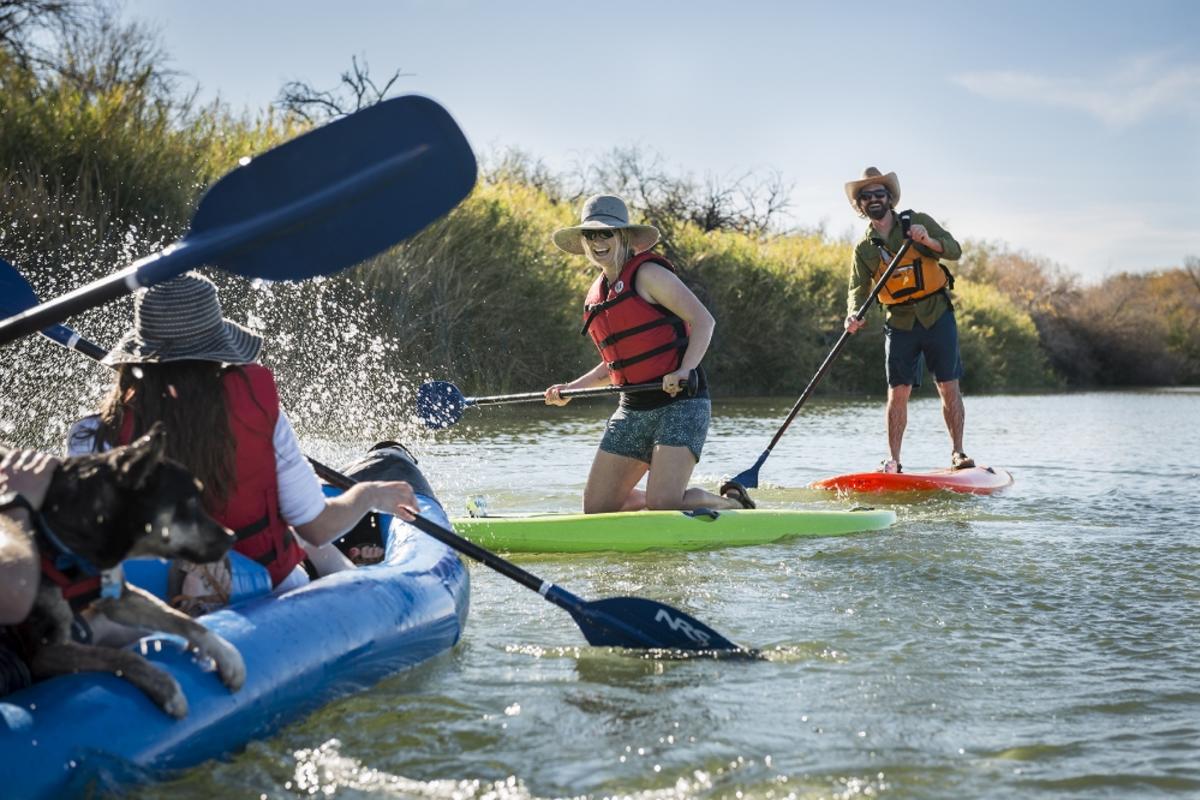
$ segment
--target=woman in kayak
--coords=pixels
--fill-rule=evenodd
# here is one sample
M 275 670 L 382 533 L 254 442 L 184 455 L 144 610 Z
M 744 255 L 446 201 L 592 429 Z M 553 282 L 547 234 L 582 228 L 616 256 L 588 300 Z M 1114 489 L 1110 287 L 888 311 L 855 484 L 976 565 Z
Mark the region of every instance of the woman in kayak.
M 566 252 L 584 256 L 600 271 L 585 300 L 583 332 L 590 336 L 602 356 L 597 366 L 568 383 L 551 385 L 545 392 L 545 402 L 564 406 L 569 400 L 562 391 L 613 385 L 621 386 L 661 381 L 661 390 L 621 393 L 619 406 L 608 422 L 589 474 L 584 496 L 585 514 L 640 509 L 754 508 L 746 489 L 728 481 L 718 495 L 687 485 L 706 441 L 711 412 L 707 383 L 700 363 L 708 348 L 715 324 L 712 315 L 683 283 L 666 257 L 650 252 L 660 237 L 654 226 L 630 224 L 626 203 L 614 195 L 595 195 L 582 205 L 581 224 L 554 232 L 554 245 Z M 649 471 L 645 492 L 635 489 Z
M 159 421 L 166 427 L 166 455 L 186 466 L 204 485 L 206 511 L 236 534 L 235 550 L 265 566 L 276 594 L 309 582 L 303 563 L 307 557 L 321 575 L 353 566 L 335 547 L 325 547 L 351 528 L 372 508 L 411 520 L 418 503 L 407 482 L 361 482 L 334 499 L 325 497 L 313 469 L 303 457 L 294 430 L 280 403 L 272 371 L 256 362 L 262 346 L 261 337 L 224 317 L 213 282 L 193 272 L 138 292 L 133 328 L 102 361 L 116 369 L 116 378 L 97 415 L 85 418 L 73 427 L 68 443 L 71 454 L 101 450 L 130 442 Z M 193 586 L 203 576 L 220 596 L 211 571 L 200 566 L 189 578 Z

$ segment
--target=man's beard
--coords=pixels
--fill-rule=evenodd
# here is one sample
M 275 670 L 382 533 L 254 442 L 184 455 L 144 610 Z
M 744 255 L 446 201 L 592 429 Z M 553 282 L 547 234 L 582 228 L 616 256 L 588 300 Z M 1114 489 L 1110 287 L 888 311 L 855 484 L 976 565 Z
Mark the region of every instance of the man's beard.
M 870 219 L 878 221 L 884 218 L 891 209 L 885 204 L 879 203 L 881 204 L 869 204 L 866 209 L 866 213 Z

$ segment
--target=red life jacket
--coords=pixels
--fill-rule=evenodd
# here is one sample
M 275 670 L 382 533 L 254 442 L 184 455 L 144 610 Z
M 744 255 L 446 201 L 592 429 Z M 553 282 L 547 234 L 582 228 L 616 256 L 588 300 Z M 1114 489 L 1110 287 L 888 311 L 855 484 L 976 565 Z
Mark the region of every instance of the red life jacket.
M 275 587 L 306 558 L 291 529 L 280 516 L 275 454 L 273 437 L 280 410 L 278 392 L 272 373 L 262 365 L 248 364 L 230 369 L 222 377 L 231 431 L 236 443 L 234 488 L 223 509 L 206 509 L 217 521 L 234 531 L 236 540 L 234 550 L 266 567 Z M 133 440 L 133 414 L 125 414 L 119 442 L 123 444 Z
M 654 381 L 678 369 L 689 342 L 689 326 L 679 317 L 662 306 L 648 302 L 637 293 L 635 283 L 637 271 L 644 263 L 653 262 L 675 272 L 673 265 L 663 256 L 648 252 L 631 258 L 623 267 L 615 284 L 610 288 L 606 276 L 600 275 L 589 290 L 584 307 L 584 323 L 581 332 L 590 335 L 606 364 L 614 385 L 624 385 Z

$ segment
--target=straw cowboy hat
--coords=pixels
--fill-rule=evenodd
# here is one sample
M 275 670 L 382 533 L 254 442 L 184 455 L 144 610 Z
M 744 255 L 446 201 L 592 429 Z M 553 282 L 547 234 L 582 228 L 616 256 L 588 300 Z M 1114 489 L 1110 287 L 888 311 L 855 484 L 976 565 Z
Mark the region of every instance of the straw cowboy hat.
M 627 206 L 621 198 L 613 195 L 594 195 L 584 202 L 581 212 L 581 224 L 555 231 L 552 238 L 555 245 L 561 250 L 578 255 L 584 255 L 581 232 L 587 230 L 609 229 L 614 230 L 625 230 L 629 232 L 631 246 L 635 254 L 647 251 L 656 244 L 660 236 L 659 230 L 653 226 L 630 224 Z
M 104 365 L 171 362 L 185 360 L 196 360 L 235 364 L 247 364 L 256 360 L 262 347 L 262 338 L 248 329 L 224 318 L 215 286 L 210 280 L 193 271 L 141 291 L 136 296 L 134 308 L 134 326 L 103 359 Z
M 858 212 L 858 195 L 862 188 L 868 185 L 875 184 L 883 185 L 889 192 L 893 206 L 900 201 L 900 187 L 897 176 L 893 171 L 884 175 L 875 166 L 865 168 L 862 179 L 845 183 L 845 191 L 851 205 Z

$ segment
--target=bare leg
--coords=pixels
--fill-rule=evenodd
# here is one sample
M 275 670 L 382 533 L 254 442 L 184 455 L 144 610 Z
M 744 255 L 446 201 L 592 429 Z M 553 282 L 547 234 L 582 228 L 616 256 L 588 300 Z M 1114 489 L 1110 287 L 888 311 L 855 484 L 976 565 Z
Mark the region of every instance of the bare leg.
M 624 510 L 637 510 L 636 502 L 639 493 L 633 492 L 636 486 L 648 469 L 648 465 L 640 460 L 597 450 L 589 475 L 584 496 L 583 509 L 585 514 L 612 512 Z
M 720 509 L 739 509 L 743 506 L 738 501 L 705 491 L 697 487 L 688 488 L 687 484 L 695 467 L 695 459 L 688 447 L 680 447 L 657 445 L 653 452 L 646 494 L 646 508 L 654 510 L 690 510 L 699 508 Z
M 965 421 L 965 408 L 958 380 L 940 382 L 936 384 L 941 400 L 943 415 L 947 430 L 952 442 L 952 451 L 957 452 L 963 452 L 963 440 Z
M 620 510 L 622 512 L 643 510 L 647 507 L 646 496 L 646 491 L 634 487 L 630 492 Z
M 912 385 L 889 386 L 886 412 L 887 432 L 890 457 L 899 463 L 902 443 L 907 424 L 907 405 L 912 389 Z

